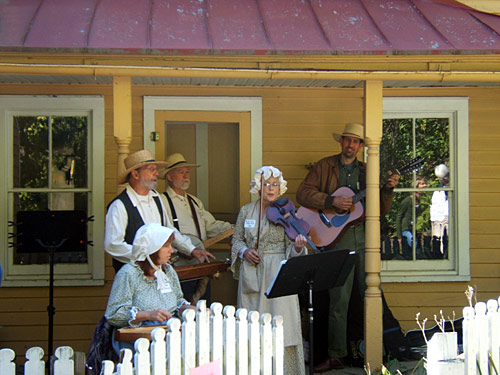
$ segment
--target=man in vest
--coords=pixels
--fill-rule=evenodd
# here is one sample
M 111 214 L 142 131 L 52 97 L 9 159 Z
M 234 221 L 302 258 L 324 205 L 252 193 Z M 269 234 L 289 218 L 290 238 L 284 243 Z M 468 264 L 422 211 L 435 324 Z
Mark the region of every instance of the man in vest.
M 191 169 L 199 167 L 199 165 L 188 163 L 182 154 L 175 153 L 168 156 L 166 161 L 167 167 L 160 172 L 159 178 L 165 178 L 167 184 L 166 191 L 161 197 L 166 208 L 168 217 L 175 227 L 178 230 L 183 234 L 189 236 L 193 244 L 199 247 L 203 247 L 203 241 L 215 236 L 232 228 L 232 224 L 224 221 L 216 220 L 212 214 L 204 208 L 202 201 L 198 198 L 192 195 L 187 193 L 191 182 Z M 185 298 L 195 304 L 199 297 L 209 300 L 209 291 L 208 278 L 186 282 L 182 282 L 181 285 Z M 181 257 L 174 265 L 192 264 Z
M 194 246 L 188 237 L 177 231 L 169 220 L 164 206 L 156 191 L 158 174 L 158 168 L 166 167 L 166 162 L 156 161 L 149 150 L 142 150 L 131 154 L 124 160 L 125 170 L 117 178 L 118 185 L 126 183 L 125 190 L 116 197 L 108 207 L 105 225 L 105 237 L 104 241 L 105 251 L 113 257 L 113 266 L 116 272 L 132 258 L 132 244 L 136 232 L 142 225 L 155 222 L 174 229 L 175 237 L 173 246 L 182 253 L 195 258 L 201 263 L 215 258 L 212 254 L 205 250 Z

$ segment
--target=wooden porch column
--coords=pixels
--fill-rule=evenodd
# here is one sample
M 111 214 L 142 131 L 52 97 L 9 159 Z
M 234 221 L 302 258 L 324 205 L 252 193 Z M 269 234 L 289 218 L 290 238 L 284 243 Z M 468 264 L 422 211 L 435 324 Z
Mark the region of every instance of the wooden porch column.
M 382 304 L 380 287 L 380 270 L 381 266 L 380 255 L 380 223 L 379 180 L 379 146 L 382 136 L 383 92 L 383 81 L 365 81 L 365 144 L 368 149 L 366 186 L 366 218 L 365 225 L 366 257 L 365 264 L 367 289 L 365 295 L 365 333 L 366 351 L 365 364 L 369 364 L 372 371 L 381 367 L 383 358 L 382 325 Z
M 113 132 L 115 141 L 118 147 L 117 168 L 117 175 L 124 171 L 124 160 L 130 152 L 129 148 L 132 138 L 132 111 L 131 88 L 131 77 L 114 76 L 113 80 Z M 120 191 L 120 186 L 116 188 Z

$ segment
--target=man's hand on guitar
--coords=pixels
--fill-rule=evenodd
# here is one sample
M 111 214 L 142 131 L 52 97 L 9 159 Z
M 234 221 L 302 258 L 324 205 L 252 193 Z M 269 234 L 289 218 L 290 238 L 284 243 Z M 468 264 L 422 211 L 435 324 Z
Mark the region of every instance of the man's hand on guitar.
M 260 259 L 258 252 L 253 249 L 248 249 L 244 251 L 243 255 L 246 260 L 250 263 L 254 265 L 256 265 L 259 263 Z
M 353 204 L 353 202 L 352 197 L 344 196 L 335 196 L 333 200 L 333 206 L 340 209 L 341 210 L 346 211 L 350 209 Z
M 398 184 L 400 175 L 396 173 L 392 173 L 390 170 L 389 172 L 389 176 L 385 185 L 385 187 L 391 189 L 395 187 Z

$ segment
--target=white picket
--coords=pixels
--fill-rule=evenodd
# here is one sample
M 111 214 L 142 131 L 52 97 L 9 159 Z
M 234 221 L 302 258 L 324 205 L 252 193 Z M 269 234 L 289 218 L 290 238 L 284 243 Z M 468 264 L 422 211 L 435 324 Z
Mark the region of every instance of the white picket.
M 135 354 L 129 349 L 123 349 L 120 354 L 120 360 L 116 367 L 112 361 L 103 360 L 101 375 L 188 375 L 192 369 L 210 361 L 217 361 L 220 365 L 221 374 L 232 375 L 264 374 L 283 375 L 283 318 L 279 316 L 272 317 L 268 314 L 262 314 L 259 322 L 259 312 L 253 311 L 247 314 L 247 309 L 236 309 L 232 306 L 223 307 L 220 303 L 213 303 L 210 308 L 211 315 L 204 301 L 197 304 L 198 312 L 187 308 L 183 314 L 182 331 L 180 320 L 174 317 L 167 322 L 168 332 L 165 336 L 165 328 L 156 328 L 151 333 L 151 342 L 145 338 L 137 339 L 134 345 Z M 62 346 L 55 350 L 54 375 L 74 375 L 73 348 Z M 42 348 L 34 347 L 26 352 L 26 362 L 24 366 L 24 375 L 44 375 L 45 365 L 42 359 L 44 354 Z M 0 375 L 16 375 L 15 354 L 11 349 L 1 349 L 0 354 Z M 200 355 L 200 349 L 207 352 Z
M 500 352 L 499 354 L 500 346 L 499 333 L 500 329 L 499 318 L 498 306 L 498 302 L 494 299 L 490 299 L 487 303 L 487 307 L 488 327 L 488 339 L 489 345 L 488 350 L 491 355 L 490 374 L 495 374 L 495 369 L 500 370 L 499 363 Z
M 196 314 L 194 310 L 190 309 L 186 309 L 183 313 L 182 334 L 181 340 L 182 350 L 182 356 L 184 360 L 184 370 L 183 375 L 189 375 L 192 368 L 196 368 L 196 327 L 195 318 Z
M 261 340 L 260 347 L 263 348 L 268 348 L 272 347 L 272 328 L 271 323 L 272 317 L 270 313 L 265 313 L 261 315 L 260 322 L 260 336 Z M 266 375 L 272 375 L 273 368 L 272 367 L 272 357 L 273 353 L 271 351 L 261 350 L 261 374 Z
M 248 375 L 248 329 L 247 310 L 243 308 L 239 308 L 236 312 L 236 329 L 237 351 L 237 374 L 242 375 Z
M 259 311 L 250 311 L 248 314 L 248 331 L 249 349 L 251 353 L 260 353 L 260 338 L 259 315 Z M 249 371 L 250 375 L 260 375 L 260 364 L 261 360 L 259 355 L 258 357 L 254 356 L 250 356 Z
M 151 340 L 152 338 L 151 347 L 151 355 L 152 375 L 166 375 L 166 344 L 165 340 L 166 334 L 165 330 L 162 328 L 155 328 L 151 333 Z
M 477 345 L 474 345 L 477 341 L 475 325 L 474 318 L 475 313 L 473 307 L 468 306 L 463 309 L 463 314 L 464 318 L 462 330 L 463 330 L 463 343 L 464 359 L 465 375 L 476 375 L 477 371 L 476 360 L 476 355 Z
M 222 313 L 223 305 L 217 302 L 211 303 L 210 309 L 212 313 L 210 319 L 210 326 L 211 348 L 210 347 L 211 355 L 210 359 L 212 363 L 218 359 L 222 365 L 223 359 L 223 320 Z
M 227 375 L 236 375 L 236 327 L 235 310 L 234 306 L 229 305 L 224 307 L 223 312 L 224 317 L 223 324 L 224 355 L 223 362 L 223 373 Z
M 14 362 L 13 362 L 15 358 L 15 352 L 10 349 L 6 348 L 4 349 L 0 349 L 0 374 L 11 375 L 15 375 L 16 373 L 16 366 Z
M 135 375 L 150 375 L 150 361 L 149 344 L 149 340 L 145 338 L 140 338 L 135 341 L 134 346 L 135 351 L 134 358 L 134 363 Z
M 281 315 L 278 315 L 273 317 L 272 323 L 273 327 L 273 342 L 272 344 L 274 360 L 273 363 L 273 367 L 274 375 L 283 375 L 284 371 L 284 341 L 283 318 Z
M 488 374 L 489 363 L 488 352 L 488 321 L 486 315 L 486 303 L 482 302 L 478 302 L 475 306 L 475 313 L 476 327 L 478 334 L 479 339 L 477 344 L 478 346 L 477 359 L 480 371 L 483 375 Z
M 27 375 L 45 375 L 45 361 L 42 360 L 44 353 L 43 349 L 39 347 L 33 347 L 28 349 L 25 355 L 27 361 L 24 366 L 24 373 Z

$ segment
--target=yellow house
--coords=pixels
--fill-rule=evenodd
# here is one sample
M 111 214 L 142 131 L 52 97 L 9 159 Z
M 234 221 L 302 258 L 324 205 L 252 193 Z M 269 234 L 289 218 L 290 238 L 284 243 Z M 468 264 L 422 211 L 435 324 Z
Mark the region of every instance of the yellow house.
M 405 330 L 415 329 L 415 313 L 431 318 L 442 309 L 445 316 L 459 315 L 466 302 L 464 292 L 469 284 L 476 288 L 480 300 L 498 297 L 500 290 L 500 261 L 496 256 L 500 216 L 496 197 L 500 192 L 499 155 L 500 79 L 500 7 L 493 1 L 372 0 L 178 1 L 80 0 L 68 2 L 26 0 L 0 2 L 0 161 L 5 176 L 0 182 L 0 261 L 3 273 L 0 294 L 0 346 L 14 349 L 21 360 L 27 347 L 47 345 L 48 256 L 26 252 L 9 234 L 16 232 L 19 211 L 78 210 L 93 218 L 83 236 L 94 244 L 67 250 L 56 255 L 54 301 L 55 310 L 54 346 L 67 345 L 86 353 L 96 323 L 103 314 L 114 274 L 110 259 L 103 251 L 103 231 L 106 206 L 118 192 L 116 178 L 128 153 L 147 147 L 160 160 L 178 150 L 201 165 L 193 189 L 219 217 L 233 221 L 241 205 L 249 201 L 248 184 L 253 171 L 263 164 L 280 167 L 289 183 L 288 198 L 295 200 L 295 191 L 307 172 L 307 165 L 340 150 L 330 135 L 349 122 L 365 123 L 367 175 L 367 292 L 365 300 L 367 363 L 382 363 L 382 337 L 380 280 L 389 305 Z M 424 159 L 428 175 L 442 161 L 450 167 L 450 213 L 447 251 L 440 258 L 419 257 L 416 245 L 408 260 L 380 259 L 380 225 L 377 198 L 380 160 L 384 166 L 386 145 L 381 144 L 385 125 L 405 119 L 413 135 L 409 153 L 424 152 L 419 141 L 424 124 L 439 118 L 446 134 L 441 160 Z M 234 283 L 227 274 L 216 288 L 215 297 L 226 303 L 234 303 Z M 397 189 L 401 196 L 416 191 L 409 182 Z M 228 251 L 221 245 L 213 251 L 223 259 Z M 439 188 L 432 184 L 423 192 L 429 196 Z M 391 138 L 399 149 L 402 138 Z

